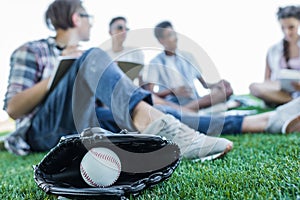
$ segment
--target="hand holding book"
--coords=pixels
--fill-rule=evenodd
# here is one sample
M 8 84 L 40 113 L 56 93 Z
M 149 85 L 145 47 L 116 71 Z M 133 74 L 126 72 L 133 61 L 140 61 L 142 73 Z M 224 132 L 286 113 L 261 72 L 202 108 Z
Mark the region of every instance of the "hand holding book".
M 61 79 L 71 66 L 72 66 L 73 62 L 83 54 L 84 50 L 80 49 L 79 50 L 79 45 L 67 45 L 63 50 L 61 54 L 62 55 L 58 57 L 58 63 L 54 70 L 53 71 L 50 77 L 49 84 L 48 82 L 48 87 L 47 87 L 50 93 L 51 92 Z
M 300 71 L 296 70 L 288 69 L 281 69 L 279 73 L 278 79 L 280 83 L 281 89 L 285 91 L 290 92 L 300 91 Z
M 295 81 L 297 82 L 292 82 L 292 84 L 296 91 L 300 91 L 300 81 Z
M 49 81 L 47 87 L 50 93 L 54 88 L 55 88 L 58 83 L 69 69 L 77 58 L 77 57 L 62 56 L 58 59 L 59 61 L 58 66 L 54 69 Z

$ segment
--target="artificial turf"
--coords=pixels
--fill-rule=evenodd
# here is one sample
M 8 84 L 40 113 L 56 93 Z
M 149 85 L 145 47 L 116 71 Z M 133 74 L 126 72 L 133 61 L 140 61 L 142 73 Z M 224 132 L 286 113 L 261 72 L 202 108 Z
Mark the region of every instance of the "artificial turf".
M 135 198 L 130 198 L 143 200 L 154 199 L 160 200 L 165 199 L 300 199 L 300 133 L 290 134 L 291 135 L 267 134 L 247 134 L 236 136 L 224 136 L 234 142 L 234 148 L 225 158 L 212 161 L 207 161 L 203 163 L 182 160 L 179 166 L 175 171 L 169 180 L 163 182 L 150 189 L 143 191 L 140 195 Z M 0 178 L 1 182 L 0 193 L 0 199 L 56 199 L 57 197 L 45 194 L 42 190 L 38 188 L 33 179 L 33 171 L 32 166 L 38 163 L 46 153 L 37 153 L 22 157 L 16 156 L 4 151 L 0 151 Z

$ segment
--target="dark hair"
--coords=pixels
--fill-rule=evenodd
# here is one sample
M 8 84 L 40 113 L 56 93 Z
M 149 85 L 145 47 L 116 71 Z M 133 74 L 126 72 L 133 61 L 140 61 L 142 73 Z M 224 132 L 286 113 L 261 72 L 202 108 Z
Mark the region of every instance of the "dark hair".
M 288 6 L 284 7 L 279 7 L 279 8 L 277 12 L 277 16 L 278 20 L 288 18 L 295 18 L 299 20 L 300 20 L 300 7 L 298 6 Z M 289 51 L 289 42 L 285 39 L 283 39 L 283 53 L 287 66 L 287 68 L 291 68 L 290 67 L 288 63 L 288 62 L 290 58 Z
M 281 19 L 288 18 L 292 17 L 297 19 L 300 20 L 300 7 L 298 6 L 287 6 L 285 7 L 279 7 L 278 11 L 277 12 L 277 16 L 278 20 Z
M 155 26 L 155 30 L 154 31 L 155 37 L 158 39 L 163 37 L 163 31 L 164 29 L 169 27 L 172 28 L 174 27 L 172 26 L 171 22 L 167 21 L 162 21 L 164 22 L 161 22 Z
M 126 22 L 127 22 L 126 18 L 122 16 L 120 16 L 112 18 L 109 24 L 109 29 L 110 29 L 113 23 L 118 20 L 122 20 Z
M 66 30 L 69 28 L 75 27 L 74 26 L 72 19 L 72 15 L 78 11 L 78 10 L 83 9 L 82 3 L 81 0 L 56 0 L 50 4 L 45 14 L 45 20 L 46 24 L 49 29 L 53 30 L 61 29 Z

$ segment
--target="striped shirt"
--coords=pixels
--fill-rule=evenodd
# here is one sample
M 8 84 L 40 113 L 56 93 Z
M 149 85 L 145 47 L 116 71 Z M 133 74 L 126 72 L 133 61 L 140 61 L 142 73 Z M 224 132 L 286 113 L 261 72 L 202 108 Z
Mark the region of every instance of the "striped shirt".
M 58 48 L 54 38 L 50 37 L 48 38 L 35 41 L 28 42 L 24 44 L 18 48 L 12 53 L 10 61 L 10 73 L 8 83 L 7 91 L 5 95 L 4 102 L 4 110 L 8 109 L 7 108 L 7 104 L 12 97 L 20 92 L 32 87 L 39 82 L 44 79 L 49 77 L 57 64 L 58 60 L 58 56 L 61 55 L 61 50 Z M 16 129 L 24 123 L 28 123 L 34 115 L 38 108 L 37 107 L 30 113 L 16 120 Z

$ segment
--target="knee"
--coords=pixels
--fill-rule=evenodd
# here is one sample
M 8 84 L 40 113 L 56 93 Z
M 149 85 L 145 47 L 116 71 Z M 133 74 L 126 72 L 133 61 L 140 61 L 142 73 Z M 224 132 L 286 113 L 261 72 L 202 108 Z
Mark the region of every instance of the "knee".
M 260 97 L 262 93 L 261 86 L 261 84 L 259 83 L 253 83 L 251 84 L 250 84 L 249 88 L 250 94 L 254 95 L 252 96 Z
M 231 86 L 229 87 L 227 87 L 225 91 L 225 93 L 227 100 L 232 94 L 233 96 L 233 90 Z
M 222 90 L 224 90 L 225 97 L 228 98 L 232 95 L 233 95 L 233 88 L 232 88 L 230 83 L 229 82 L 225 80 L 221 80 L 218 84 Z

